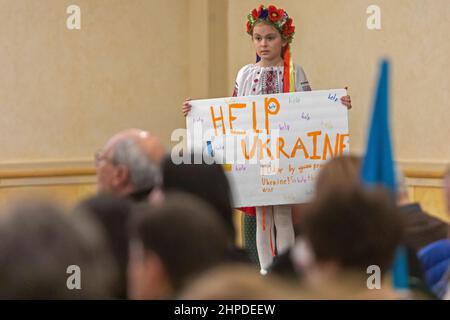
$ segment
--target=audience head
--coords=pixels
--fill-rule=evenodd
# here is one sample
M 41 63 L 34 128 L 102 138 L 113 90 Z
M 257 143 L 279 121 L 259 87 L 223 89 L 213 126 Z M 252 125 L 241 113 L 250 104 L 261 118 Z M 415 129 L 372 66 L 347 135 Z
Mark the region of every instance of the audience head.
M 197 300 L 246 300 L 299 299 L 306 298 L 305 294 L 301 295 L 301 292 L 296 285 L 287 284 L 284 280 L 272 275 L 263 277 L 257 272 L 253 266 L 235 264 L 221 266 L 211 269 L 190 283 L 179 295 L 180 299 Z
M 339 190 L 352 192 L 353 190 L 361 187 L 360 173 L 361 159 L 360 157 L 353 155 L 343 155 L 343 156 L 334 158 L 327 162 L 321 170 L 318 175 L 315 187 L 316 191 L 316 197 L 320 197 L 324 195 L 332 194 Z
M 97 183 L 98 191 L 102 193 L 111 193 L 118 196 L 129 196 L 130 194 L 142 192 L 148 194 L 153 187 L 157 184 L 159 177 L 159 164 L 165 154 L 165 149 L 158 138 L 145 131 L 137 129 L 128 129 L 118 133 L 109 139 L 105 145 L 96 155 Z
M 136 208 L 136 219 L 133 228 L 130 252 L 129 275 L 129 296 L 133 299 L 157 299 L 171 297 L 190 280 L 202 272 L 224 261 L 226 256 L 229 243 L 225 228 L 212 207 L 195 197 L 187 194 L 174 193 L 165 195 L 165 202 L 153 208 L 143 203 Z
M 362 187 L 360 176 L 361 157 L 353 155 L 345 155 L 333 158 L 327 162 L 325 164 L 320 170 L 315 183 L 315 189 L 314 200 L 327 196 L 330 194 L 334 194 L 338 191 L 343 192 L 351 192 Z M 311 203 L 311 202 L 294 206 L 295 219 L 294 223 L 297 235 L 303 234 L 305 216 Z
M 99 194 L 82 201 L 77 207 L 76 212 L 86 216 L 96 221 L 103 230 L 108 244 L 118 268 L 114 297 L 120 299 L 126 299 L 127 295 L 127 270 L 129 251 L 129 224 L 132 219 L 132 203 L 130 199 L 116 197 L 109 194 Z
M 181 163 L 177 165 L 173 163 L 170 157 L 166 157 L 162 164 L 162 189 L 163 193 L 176 191 L 185 192 L 197 196 L 212 206 L 219 215 L 221 220 L 227 228 L 231 241 L 234 241 L 235 235 L 235 230 L 233 222 L 232 196 L 228 180 L 221 165 L 216 163 L 211 164 L 207 164 L 203 161 L 199 164 L 194 164 L 194 155 L 190 164 Z
M 369 191 L 362 189 L 357 189 L 352 192 L 338 191 L 330 193 L 313 203 L 305 222 L 305 240 L 311 250 L 312 257 L 310 265 L 314 269 L 324 273 L 328 270 L 334 271 L 338 274 L 347 271 L 366 276 L 367 267 L 377 264 L 383 273 L 389 270 L 396 250 L 402 239 L 403 230 L 400 213 L 385 191 L 381 189 L 373 189 Z
M 0 299 L 99 299 L 111 297 L 112 282 L 114 278 L 115 267 L 100 230 L 93 222 L 81 217 L 70 216 L 61 209 L 52 204 L 40 201 L 28 200 L 17 204 L 8 209 L 0 215 Z

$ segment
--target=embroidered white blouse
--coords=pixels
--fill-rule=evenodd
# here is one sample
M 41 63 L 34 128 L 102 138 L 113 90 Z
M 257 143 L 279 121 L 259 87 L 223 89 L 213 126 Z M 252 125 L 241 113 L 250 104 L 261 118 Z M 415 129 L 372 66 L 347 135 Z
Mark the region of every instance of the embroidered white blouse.
M 266 94 L 283 93 L 283 82 L 284 66 L 267 67 L 261 67 L 254 64 L 248 64 L 241 68 L 237 75 L 233 96 L 259 95 Z M 296 92 L 303 91 L 311 91 L 311 87 L 301 66 L 294 64 L 295 87 Z

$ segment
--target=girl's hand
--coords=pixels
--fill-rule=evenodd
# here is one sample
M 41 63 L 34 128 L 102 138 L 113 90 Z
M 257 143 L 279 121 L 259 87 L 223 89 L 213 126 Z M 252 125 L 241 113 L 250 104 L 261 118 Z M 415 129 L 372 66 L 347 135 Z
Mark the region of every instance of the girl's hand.
M 189 96 L 189 98 L 187 98 L 184 102 L 182 106 L 182 113 L 184 117 L 186 117 L 190 111 L 192 107 L 190 103 L 188 102 L 192 100 Z
M 341 97 L 341 103 L 346 106 L 349 111 L 352 108 L 351 99 L 349 95 Z M 348 88 L 349 87 L 345 87 L 346 91 Z

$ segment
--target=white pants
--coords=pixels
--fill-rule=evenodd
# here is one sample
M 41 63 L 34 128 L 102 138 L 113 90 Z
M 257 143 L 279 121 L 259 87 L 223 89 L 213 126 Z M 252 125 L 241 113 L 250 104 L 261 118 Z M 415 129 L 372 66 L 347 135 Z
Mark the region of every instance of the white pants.
M 295 238 L 292 219 L 291 206 L 289 205 L 278 205 L 274 206 L 256 207 L 256 241 L 259 260 L 261 269 L 266 270 L 271 265 L 276 252 L 279 254 L 286 250 L 294 244 Z M 274 231 L 275 227 L 277 233 L 276 240 L 274 236 Z

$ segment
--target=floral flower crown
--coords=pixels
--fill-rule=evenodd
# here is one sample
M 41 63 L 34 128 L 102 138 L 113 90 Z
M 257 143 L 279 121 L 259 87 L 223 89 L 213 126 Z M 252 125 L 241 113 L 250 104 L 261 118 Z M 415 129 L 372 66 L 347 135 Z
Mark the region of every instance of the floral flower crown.
M 247 33 L 252 36 L 253 29 L 256 23 L 263 21 L 271 23 L 280 33 L 285 40 L 290 44 L 295 33 L 295 26 L 292 25 L 293 21 L 283 9 L 279 9 L 272 5 L 270 5 L 266 8 L 263 4 L 257 9 L 253 9 L 251 13 L 247 17 Z

